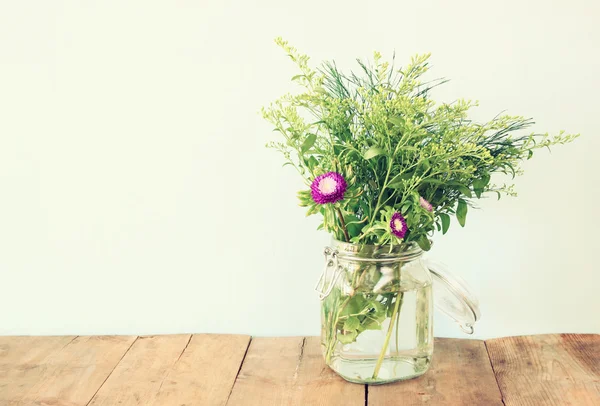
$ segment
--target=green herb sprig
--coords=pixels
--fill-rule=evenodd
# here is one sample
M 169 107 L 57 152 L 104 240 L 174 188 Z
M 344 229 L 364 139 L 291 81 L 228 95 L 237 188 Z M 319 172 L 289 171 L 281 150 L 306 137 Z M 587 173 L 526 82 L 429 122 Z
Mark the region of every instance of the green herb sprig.
M 298 193 L 300 205 L 308 208 L 307 215 L 321 213 L 323 220 L 319 227 L 333 234 L 336 239 L 359 244 L 394 244 L 416 242 L 426 251 L 430 248 L 430 237 L 435 231 L 448 232 L 451 217 L 456 217 L 461 226 L 465 226 L 467 214 L 474 201 L 489 193 L 515 195 L 512 184 L 499 186 L 491 183 L 492 176 L 497 173 L 509 174 L 512 178 L 522 173 L 521 163 L 533 156 L 535 150 L 573 141 L 578 135 L 561 133 L 555 136 L 535 133 L 522 134 L 535 123 L 531 119 L 519 116 L 500 115 L 485 123 L 478 123 L 468 119 L 468 111 L 478 103 L 466 100 L 437 104 L 430 97 L 431 90 L 447 80 L 423 81 L 422 77 L 429 69 L 429 54 L 415 56 L 406 67 L 396 68 L 393 62 L 385 62 L 377 51 L 371 63 L 358 60 L 359 72 L 346 74 L 340 71 L 334 62 L 326 62 L 318 69 L 310 68 L 309 59 L 279 37 L 276 42 L 299 68 L 299 74 L 291 78 L 304 89 L 301 94 L 287 94 L 262 110 L 263 116 L 272 123 L 284 140 L 267 144 L 282 153 L 286 161 L 284 165 L 292 165 L 302 176 L 308 188 Z M 331 171 L 339 172 L 349 184 L 343 199 L 334 203 L 318 204 L 311 197 L 310 185 L 316 177 Z M 390 230 L 390 221 L 394 213 L 400 213 L 406 221 L 407 233 L 400 239 Z M 431 211 L 424 202 L 431 204 Z

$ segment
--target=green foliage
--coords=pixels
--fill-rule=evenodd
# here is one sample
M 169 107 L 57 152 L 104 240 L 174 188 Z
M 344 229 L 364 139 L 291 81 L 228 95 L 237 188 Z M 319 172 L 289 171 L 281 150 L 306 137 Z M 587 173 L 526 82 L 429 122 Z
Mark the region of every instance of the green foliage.
M 403 242 L 417 242 L 424 250 L 429 248 L 428 239 L 436 229 L 447 233 L 451 216 L 455 215 L 461 227 L 465 225 L 467 210 L 471 200 L 482 198 L 487 193 L 515 195 L 511 185 L 497 186 L 489 183 L 491 176 L 498 172 L 514 177 L 521 173 L 521 161 L 531 158 L 535 149 L 571 142 L 577 135 L 521 134 L 533 124 L 533 120 L 518 116 L 500 115 L 486 123 L 476 123 L 468 119 L 469 109 L 477 104 L 466 100 L 437 104 L 429 97 L 430 91 L 445 80 L 422 82 L 422 75 L 427 72 L 429 55 L 416 55 L 406 67 L 399 69 L 375 52 L 372 64 L 358 60 L 360 74 L 340 72 L 333 61 L 325 63 L 317 71 L 308 66 L 308 58 L 279 38 L 277 42 L 297 65 L 301 73 L 291 79 L 301 85 L 305 91 L 296 95 L 285 95 L 263 110 L 263 116 L 272 123 L 284 142 L 271 142 L 267 146 L 282 152 L 287 164 L 293 166 L 304 178 L 307 189 L 299 193 L 300 205 L 308 208 L 307 215 L 321 213 L 323 221 L 319 228 L 331 232 L 337 239 L 363 244 L 396 244 L 402 242 L 390 232 L 389 221 L 393 212 L 399 212 L 407 219 L 408 231 Z M 308 188 L 315 176 L 334 170 L 344 175 L 349 187 L 343 200 L 334 204 L 316 205 L 312 200 Z M 433 212 L 428 212 L 418 203 L 421 196 L 433 205 Z
M 457 219 L 458 220 L 460 225 L 463 227 L 465 226 L 467 211 L 467 206 L 468 208 L 466 201 L 462 199 L 459 199 L 458 204 L 456 211 L 456 215 Z
M 333 294 L 328 296 L 323 303 L 323 308 L 326 309 L 324 314 L 327 328 L 327 342 L 333 345 L 336 340 L 344 344 L 348 344 L 354 342 L 357 336 L 366 330 L 376 330 L 380 329 L 384 320 L 389 316 L 391 299 L 395 296 L 395 293 L 386 293 L 379 301 L 377 294 L 359 294 L 352 296 L 345 296 L 344 301 L 340 303 L 341 294 L 338 289 L 334 289 Z

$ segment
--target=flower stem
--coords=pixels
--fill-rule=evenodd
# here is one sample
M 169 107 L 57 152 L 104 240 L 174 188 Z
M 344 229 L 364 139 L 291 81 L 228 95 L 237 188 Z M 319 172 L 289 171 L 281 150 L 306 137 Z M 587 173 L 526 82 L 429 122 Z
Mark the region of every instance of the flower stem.
M 390 318 L 390 323 L 381 352 L 377 361 L 373 374 L 372 379 L 377 379 L 380 370 L 386 353 L 389 346 L 390 339 L 395 325 L 397 315 L 401 304 L 403 299 L 403 292 L 399 292 L 396 297 L 396 300 L 393 312 Z
M 396 352 L 398 352 L 399 346 L 399 326 L 400 312 L 398 312 L 396 320 L 395 342 L 396 346 Z M 400 306 L 402 305 L 403 297 L 403 292 L 399 293 L 399 299 L 401 303 Z
M 347 229 L 341 210 L 338 208 L 336 208 L 337 213 L 340 221 L 341 222 L 342 230 L 344 234 L 346 241 L 346 242 L 350 242 L 350 238 Z
M 399 350 L 399 326 L 400 312 L 398 312 L 396 320 L 395 342 L 396 348 L 396 354 Z M 399 282 L 401 282 L 400 269 L 398 269 L 396 275 L 395 275 Z M 405 292 L 400 291 L 399 294 L 401 303 L 400 305 L 401 307 L 403 299 L 404 293 Z
M 329 341 L 326 345 L 326 352 L 325 356 L 326 364 L 329 365 L 331 361 L 331 358 L 333 354 L 333 351 L 337 342 L 337 324 L 339 320 L 340 316 L 342 312 L 348 304 L 351 298 L 349 295 L 340 306 L 335 314 L 335 318 L 332 317 L 332 321 L 329 327 L 330 329 L 330 334 Z

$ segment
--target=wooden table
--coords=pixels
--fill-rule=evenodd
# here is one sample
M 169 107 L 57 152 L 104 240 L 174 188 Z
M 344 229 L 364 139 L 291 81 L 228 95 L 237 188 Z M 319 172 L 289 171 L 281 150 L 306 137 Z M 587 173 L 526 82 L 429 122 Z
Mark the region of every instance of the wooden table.
M 434 359 L 430 371 L 420 378 L 381 386 L 369 386 L 347 383 L 330 370 L 323 362 L 317 337 L 253 338 L 248 336 L 199 334 L 160 336 L 104 336 L 0 337 L 0 405 L 96 406 L 137 405 L 258 405 L 262 406 L 281 405 L 436 405 L 488 405 L 600 405 L 600 335 L 583 335 L 567 334 L 514 337 L 488 340 L 436 339 Z

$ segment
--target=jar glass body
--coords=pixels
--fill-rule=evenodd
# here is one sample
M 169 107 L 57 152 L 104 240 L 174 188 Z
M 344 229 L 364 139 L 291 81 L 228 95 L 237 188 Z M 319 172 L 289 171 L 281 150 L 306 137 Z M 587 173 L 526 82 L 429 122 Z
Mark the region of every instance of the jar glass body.
M 358 383 L 381 384 L 416 377 L 428 371 L 433 351 L 433 315 L 432 276 L 422 260 L 422 251 L 415 245 L 398 246 L 393 248 L 382 246 L 361 246 L 333 241 L 332 246 L 326 249 L 326 269 L 321 280 L 321 339 L 323 354 L 327 365 L 346 380 Z

